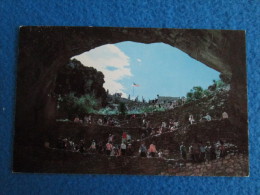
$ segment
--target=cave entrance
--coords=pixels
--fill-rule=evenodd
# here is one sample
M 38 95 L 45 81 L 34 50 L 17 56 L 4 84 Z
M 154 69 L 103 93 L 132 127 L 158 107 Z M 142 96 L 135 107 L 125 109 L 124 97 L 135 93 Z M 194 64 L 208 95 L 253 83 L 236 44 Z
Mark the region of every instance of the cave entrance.
M 80 27 L 21 27 L 20 32 L 19 61 L 17 82 L 16 115 L 16 129 L 22 132 L 35 131 L 35 125 L 40 124 L 39 127 L 47 126 L 42 123 L 42 121 L 51 121 L 55 120 L 55 116 L 54 112 L 50 112 L 55 106 L 50 99 L 55 86 L 56 78 L 58 71 L 67 64 L 69 59 L 74 56 L 106 44 L 114 44 L 126 41 L 149 43 L 156 43 L 161 42 L 177 48 L 186 53 L 191 57 L 224 74 L 232 76 L 231 85 L 231 93 L 230 97 L 236 116 L 238 122 L 242 116 L 246 120 L 247 116 L 246 80 L 245 45 L 245 35 L 243 31 L 203 30 L 179 29 L 163 29 L 141 28 L 110 28 L 94 27 L 90 28 Z
M 161 42 L 146 44 L 139 42 L 124 41 L 119 43 L 102 45 L 91 50 L 70 58 L 80 61 L 85 66 L 94 68 L 103 73 L 105 82 L 104 87 L 110 94 L 121 93 L 124 98 L 131 97 L 132 100 L 138 96 L 147 100 L 156 98 L 157 95 L 164 96 L 181 97 L 185 96 L 194 86 L 200 86 L 204 89 L 211 85 L 213 80 L 219 80 L 219 72 L 192 58 L 184 52 L 170 45 Z M 133 88 L 133 83 L 137 83 L 138 87 Z

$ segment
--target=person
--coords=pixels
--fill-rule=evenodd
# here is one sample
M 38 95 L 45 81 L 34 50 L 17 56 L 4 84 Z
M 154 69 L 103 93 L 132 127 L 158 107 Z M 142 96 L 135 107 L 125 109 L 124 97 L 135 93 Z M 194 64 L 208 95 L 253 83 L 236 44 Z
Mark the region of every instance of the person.
M 215 160 L 216 159 L 216 155 L 215 148 L 214 144 L 212 142 L 210 150 L 210 154 L 211 158 L 210 156 L 211 160 Z
M 200 154 L 199 158 L 201 162 L 204 161 L 205 155 L 205 146 L 204 148 L 203 144 L 200 144 L 199 148 L 200 146 Z
M 98 125 L 102 125 L 103 123 L 101 118 L 99 118 L 97 122 Z
M 150 150 L 148 150 L 151 156 L 154 157 L 155 157 L 155 153 L 157 152 L 156 147 L 153 142 L 151 145 L 150 143 L 149 149 Z
M 170 129 L 173 124 L 174 126 L 173 120 L 174 119 L 169 119 L 169 127 Z
M 184 144 L 184 142 L 182 142 L 182 144 L 180 146 L 180 151 L 182 159 L 186 159 L 186 148 Z
M 211 147 L 210 142 L 207 142 L 207 144 L 205 148 L 205 158 L 206 162 L 207 162 L 211 160 Z
M 116 156 L 116 147 L 114 146 L 113 145 L 110 153 L 110 156 Z
M 130 142 L 131 140 L 131 135 L 127 133 L 127 142 Z
M 80 123 L 80 120 L 78 116 L 77 115 L 74 119 L 75 124 L 76 123 Z
M 83 119 L 83 124 L 86 125 L 88 124 L 88 116 L 85 115 Z
M 194 143 L 193 146 L 193 152 L 194 158 L 194 162 L 199 162 L 199 158 L 200 150 L 199 145 L 196 143 Z
M 145 117 L 142 121 L 142 127 L 146 127 L 146 120 Z
M 74 151 L 75 149 L 75 145 L 73 141 L 69 138 L 68 137 L 68 142 L 67 149 L 71 151 Z
M 104 125 L 108 125 L 107 124 L 108 119 L 107 116 L 104 116 Z
M 109 156 L 111 154 L 112 148 L 113 147 L 111 143 L 112 142 L 108 142 L 106 145 L 106 154 Z
M 194 153 L 193 146 L 192 143 L 189 147 L 189 152 L 190 158 L 192 161 L 196 161 L 194 159 Z
M 147 121 L 146 123 L 146 127 L 144 128 L 150 128 L 150 121 Z
M 131 156 L 133 154 L 132 145 L 130 142 L 127 144 L 127 147 L 126 152 L 127 156 Z
M 211 121 L 212 119 L 210 115 L 209 114 L 208 112 L 204 118 L 208 121 Z
M 155 134 L 155 129 L 152 129 L 151 133 L 150 134 L 151 136 Z
M 189 119 L 190 124 L 193 124 L 194 120 L 195 121 L 192 114 L 191 116 L 190 114 Z
M 94 139 L 91 144 L 90 149 L 91 152 L 95 152 L 96 150 L 96 143 Z
M 83 153 L 85 150 L 84 144 L 85 146 L 84 140 L 80 140 L 79 144 L 78 145 L 78 149 L 80 153 Z
M 115 137 L 111 134 L 109 134 L 108 141 L 109 142 L 113 143 L 113 138 Z
M 122 135 L 122 142 L 126 142 L 127 140 L 127 132 L 124 131 Z
M 125 142 L 122 142 L 120 147 L 121 149 L 121 155 L 124 156 L 126 155 L 126 146 Z
M 228 119 L 228 115 L 227 112 L 223 112 L 222 115 L 222 119 Z
M 162 128 L 166 128 L 167 124 L 167 123 L 163 121 L 161 125 Z
M 223 142 L 220 140 L 220 144 L 219 149 L 220 153 L 220 157 L 224 157 L 226 154 L 226 150 Z
M 158 155 L 159 158 L 162 158 L 163 153 L 161 152 L 163 151 L 159 150 Z
M 163 128 L 161 127 L 160 126 L 157 132 L 157 134 L 162 134 Z
M 139 152 L 141 157 L 146 157 L 147 149 L 144 142 L 142 142 L 141 147 L 140 145 Z
M 177 128 L 179 127 L 179 122 L 174 122 L 174 127 Z

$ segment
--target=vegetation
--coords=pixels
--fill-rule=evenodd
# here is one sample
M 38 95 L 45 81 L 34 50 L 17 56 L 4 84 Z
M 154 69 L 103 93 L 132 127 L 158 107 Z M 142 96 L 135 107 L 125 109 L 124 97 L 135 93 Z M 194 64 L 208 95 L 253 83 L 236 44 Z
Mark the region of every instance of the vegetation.
M 74 59 L 69 62 L 70 63 L 62 68 L 57 76 L 56 83 L 55 91 L 54 91 L 57 96 L 58 107 L 58 111 L 65 114 L 70 118 L 72 118 L 78 115 L 82 116 L 89 113 L 94 113 L 98 109 L 106 105 L 107 97 L 107 93 L 103 87 L 104 81 L 104 74 L 91 67 L 85 67 L 78 61 Z
M 120 102 L 119 106 L 119 110 L 120 114 L 125 115 L 127 111 L 127 110 L 126 106 L 124 102 Z
M 228 76 L 221 74 L 220 75 L 220 79 L 216 81 L 217 80 L 213 80 L 213 84 L 208 87 L 209 88 L 204 90 L 201 86 L 195 86 L 188 92 L 186 96 L 187 100 L 188 103 L 194 101 L 198 100 L 204 97 L 208 97 L 213 95 L 216 92 L 220 90 L 222 90 L 226 87 L 227 87 L 231 80 Z
M 58 107 L 61 112 L 65 112 L 68 114 L 68 118 L 73 118 L 78 115 L 82 117 L 87 114 L 92 113 L 94 113 L 96 108 L 97 108 L 98 103 L 95 97 L 94 97 L 90 95 L 85 95 L 78 97 L 77 97 L 72 93 L 71 93 L 67 95 L 59 98 L 59 107 Z
M 63 97 L 69 94 L 69 93 L 73 93 L 76 97 L 79 97 L 83 95 L 88 94 L 96 98 L 96 99 L 100 99 L 101 101 L 102 106 L 106 105 L 107 94 L 104 88 L 103 87 L 104 81 L 104 77 L 103 73 L 98 71 L 92 67 L 87 67 L 83 66 L 80 62 L 74 59 L 70 61 L 68 65 L 62 68 L 57 76 L 56 82 L 55 93 Z

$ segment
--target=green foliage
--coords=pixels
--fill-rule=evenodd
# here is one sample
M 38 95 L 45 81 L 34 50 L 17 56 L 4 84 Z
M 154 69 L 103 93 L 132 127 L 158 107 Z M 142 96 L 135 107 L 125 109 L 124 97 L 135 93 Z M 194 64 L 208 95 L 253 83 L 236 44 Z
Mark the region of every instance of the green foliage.
M 97 114 L 108 115 L 114 115 L 118 114 L 118 111 L 114 109 L 112 109 L 108 107 L 104 108 L 103 108 L 99 110 L 96 112 Z
M 120 102 L 119 107 L 119 112 L 123 115 L 125 115 L 127 111 L 127 110 L 126 106 L 124 102 Z
M 55 93 L 63 97 L 64 96 L 68 95 L 70 93 L 74 93 L 75 96 L 79 97 L 86 94 L 89 94 L 101 100 L 102 105 L 106 105 L 107 94 L 104 88 L 103 89 L 104 80 L 104 76 L 102 72 L 98 71 L 92 67 L 88 67 L 84 66 L 80 62 L 75 59 L 74 59 L 70 61 L 68 65 L 64 66 L 59 72 L 57 76 L 56 81 Z
M 96 106 L 97 108 L 98 103 L 95 97 L 91 95 L 86 95 L 78 97 L 75 96 L 74 93 L 70 93 L 62 98 L 61 99 L 59 104 L 60 106 L 60 110 L 61 110 L 67 113 L 69 118 L 72 118 L 78 115 L 79 116 L 84 116 L 85 114 L 94 113 L 95 111 Z
M 208 89 L 203 90 L 203 88 L 199 86 L 196 86 L 194 87 L 186 94 L 187 102 L 195 101 L 200 99 L 204 97 L 208 97 L 211 96 L 219 90 L 224 88 L 228 85 L 222 80 L 213 80 L 213 84 L 208 87 Z M 224 78 L 227 79 L 228 81 L 228 78 Z
M 197 100 L 203 97 L 204 93 L 204 89 L 203 91 L 202 87 L 198 86 L 194 86 L 192 90 L 189 91 L 191 92 L 188 92 L 186 96 L 187 98 L 187 102 L 189 102 Z
M 144 107 L 139 110 L 138 109 L 138 113 L 142 114 L 143 113 L 147 113 L 156 112 L 165 111 L 165 108 L 161 108 L 163 107 L 159 108 L 154 106 L 146 106 Z

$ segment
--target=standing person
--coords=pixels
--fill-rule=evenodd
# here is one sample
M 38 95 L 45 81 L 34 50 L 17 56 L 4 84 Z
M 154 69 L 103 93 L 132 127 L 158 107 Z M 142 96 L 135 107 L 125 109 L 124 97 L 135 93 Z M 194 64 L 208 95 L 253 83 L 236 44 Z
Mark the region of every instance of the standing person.
M 127 133 L 127 142 L 131 142 L 131 135 Z
M 192 114 L 191 116 L 190 114 L 189 119 L 190 124 L 193 124 L 194 120 L 195 121 Z
M 205 157 L 205 146 L 204 148 L 203 144 L 200 144 L 199 148 L 200 146 L 200 157 L 199 158 L 201 162 L 203 162 Z
M 91 152 L 95 152 L 96 150 L 96 143 L 94 139 L 91 144 L 90 149 Z
M 109 142 L 113 143 L 113 138 L 115 137 L 111 134 L 109 134 L 108 141 Z
M 127 147 L 126 152 L 127 156 L 131 156 L 133 152 L 132 149 L 132 144 L 129 142 L 127 145 Z
M 228 119 L 228 115 L 227 112 L 223 112 L 222 115 L 222 119 Z
M 124 156 L 126 155 L 126 146 L 125 142 L 122 142 L 120 147 L 121 149 L 121 155 Z
M 190 158 L 192 161 L 196 161 L 194 159 L 194 151 L 192 143 L 189 147 L 189 152 Z
M 211 147 L 210 142 L 207 142 L 207 144 L 205 148 L 205 156 L 206 162 L 210 161 L 211 159 Z
M 186 148 L 184 144 L 184 142 L 182 142 L 182 144 L 180 146 L 180 151 L 182 159 L 184 159 L 185 161 L 186 157 Z
M 83 124 L 86 125 L 88 124 L 88 116 L 86 114 L 83 119 Z
M 141 157 L 146 157 L 147 156 L 146 152 L 147 154 L 147 149 L 144 142 L 142 142 L 141 147 L 140 145 L 139 152 Z
M 209 114 L 208 112 L 204 118 L 208 121 L 211 121 L 212 119 L 212 118 Z
M 80 141 L 78 145 L 78 149 L 80 153 L 82 153 L 86 150 L 85 149 L 84 145 L 85 146 L 84 140 L 80 140 Z
M 106 153 L 109 157 L 110 156 L 112 149 L 113 146 L 112 146 L 111 142 L 108 142 L 106 145 Z
M 116 156 L 117 154 L 116 155 L 117 150 L 116 152 L 116 147 L 114 146 L 113 145 L 110 153 L 110 156 Z
M 215 146 L 212 142 L 211 146 L 210 153 L 211 158 L 210 156 L 211 160 L 215 160 L 216 158 L 216 154 L 215 150 L 216 150 Z
M 78 116 L 76 116 L 74 120 L 75 123 L 80 123 L 80 120 Z
M 220 157 L 224 157 L 226 155 L 226 151 L 223 141 L 220 140 L 220 144 L 219 148 L 220 152 Z
M 124 131 L 122 135 L 122 142 L 126 142 L 127 140 L 127 132 Z
M 150 143 L 149 149 L 150 150 L 148 150 L 151 156 L 154 157 L 155 157 L 155 153 L 157 152 L 156 147 L 154 143 L 152 143 L 151 145 Z

